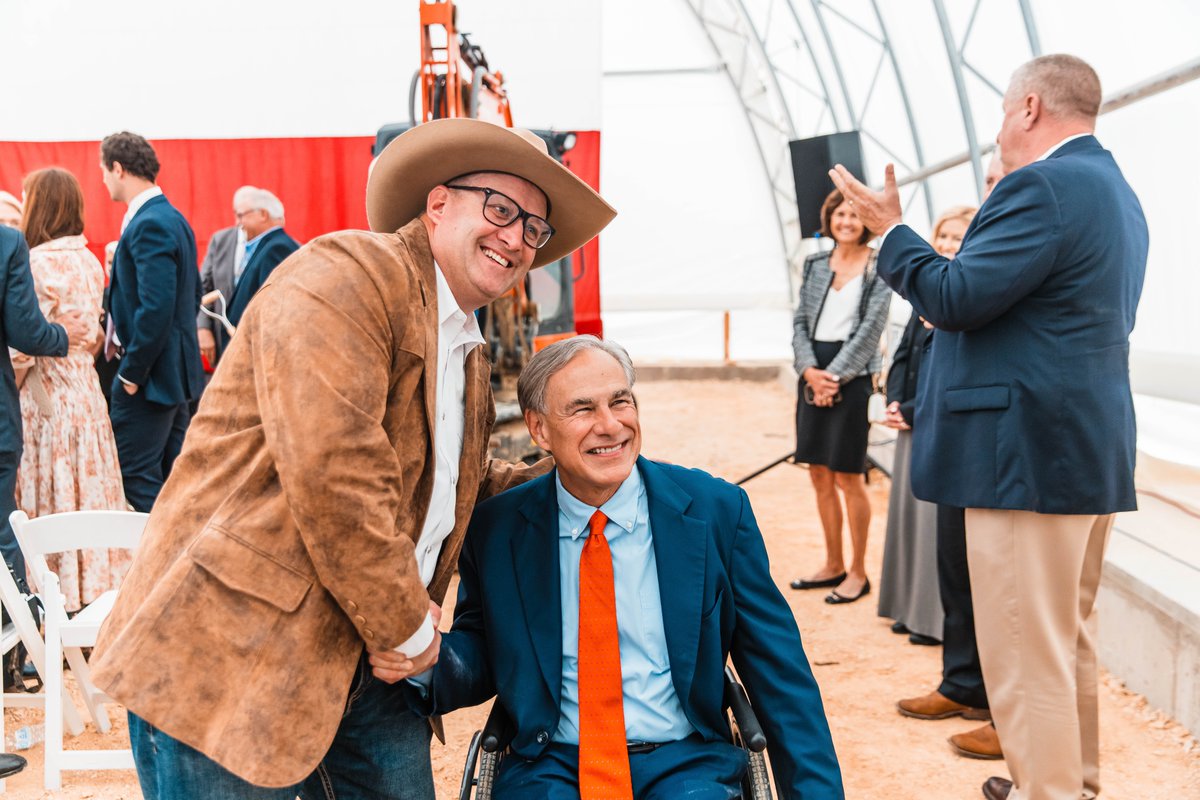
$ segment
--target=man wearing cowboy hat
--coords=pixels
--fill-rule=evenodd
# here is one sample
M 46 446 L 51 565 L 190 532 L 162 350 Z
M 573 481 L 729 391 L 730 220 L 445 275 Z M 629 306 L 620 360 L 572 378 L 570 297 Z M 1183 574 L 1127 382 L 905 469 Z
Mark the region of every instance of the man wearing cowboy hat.
M 100 636 L 93 665 L 94 682 L 129 709 L 131 743 L 146 798 L 433 798 L 428 723 L 410 711 L 410 688 L 391 686 L 372 677 L 367 652 L 399 649 L 419 671 L 437 660 L 436 615 L 454 568 L 474 502 L 546 470 L 492 462 L 486 452 L 494 411 L 475 310 L 508 291 L 532 269 L 553 262 L 593 238 L 616 214 L 600 197 L 549 156 L 536 135 L 472 120 L 443 120 L 423 124 L 397 138 L 379 157 L 367 186 L 367 211 L 373 232 L 345 231 L 318 238 L 287 259 L 256 294 L 203 400 L 181 454 L 150 518 L 135 562 Z

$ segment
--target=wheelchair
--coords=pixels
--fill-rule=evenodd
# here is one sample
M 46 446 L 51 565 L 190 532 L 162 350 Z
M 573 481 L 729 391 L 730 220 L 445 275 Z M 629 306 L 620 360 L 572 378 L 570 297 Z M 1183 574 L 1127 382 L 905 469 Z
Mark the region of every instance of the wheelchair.
M 767 741 L 744 689 L 727 667 L 725 676 L 724 703 L 730 719 L 731 742 L 746 750 L 748 757 L 748 768 L 743 778 L 742 800 L 772 800 L 771 778 L 765 757 Z M 483 729 L 474 733 L 470 742 L 459 792 L 459 800 L 492 800 L 494 783 L 504 754 L 516 731 L 501 703 L 495 702 Z

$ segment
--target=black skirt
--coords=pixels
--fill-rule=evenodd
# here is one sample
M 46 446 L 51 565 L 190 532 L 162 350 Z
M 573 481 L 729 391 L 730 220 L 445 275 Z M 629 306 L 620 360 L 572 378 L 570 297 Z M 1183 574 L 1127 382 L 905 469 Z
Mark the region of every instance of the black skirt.
M 825 466 L 834 471 L 848 473 L 865 473 L 867 466 L 866 454 L 870 427 L 867 416 L 868 403 L 872 391 L 870 376 L 862 375 L 843 384 L 841 388 L 842 399 L 831 407 L 819 407 L 805 402 L 806 381 L 801 377 L 799 382 L 796 421 L 797 442 L 795 456 L 796 462 Z M 823 369 L 832 361 L 844 343 L 812 341 L 818 368 Z

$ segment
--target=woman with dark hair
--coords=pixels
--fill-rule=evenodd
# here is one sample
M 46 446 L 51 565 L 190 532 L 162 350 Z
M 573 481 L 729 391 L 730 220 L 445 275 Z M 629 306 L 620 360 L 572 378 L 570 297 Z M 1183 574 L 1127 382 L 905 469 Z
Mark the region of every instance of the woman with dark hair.
M 865 568 L 865 552 L 871 511 L 864 480 L 869 426 L 867 411 L 873 379 L 881 367 L 878 345 L 887 317 L 892 292 L 874 272 L 875 251 L 867 245 L 873 236 L 859 220 L 852 205 L 835 189 L 826 199 L 821 210 L 822 236 L 834 239 L 834 250 L 811 255 L 805 262 L 800 301 L 794 319 L 795 368 L 800 377 L 798 390 L 796 462 L 808 463 L 826 543 L 826 562 L 818 572 L 790 583 L 793 589 L 834 588 L 825 601 L 834 604 L 854 602 L 871 591 Z M 852 548 L 848 570 L 843 555 L 842 524 L 843 513 L 839 491 L 845 502 Z
M 106 407 L 93 364 L 93 355 L 86 347 L 72 348 L 65 358 L 35 359 L 13 351 L 13 365 L 19 378 L 24 448 L 17 481 L 16 504 L 32 517 L 61 512 L 81 510 L 126 509 L 116 447 Z M 32 172 L 24 181 L 25 204 L 22 228 L 30 248 L 30 264 L 42 313 L 49 321 L 69 311 L 78 311 L 95 324 L 93 343 L 102 341 L 99 321 L 105 280 L 103 268 L 85 245 L 82 189 L 74 176 L 61 168 L 49 168 Z M 132 560 L 126 551 L 84 550 L 47 557 L 50 566 L 59 575 L 69 610 L 77 610 L 118 584 Z

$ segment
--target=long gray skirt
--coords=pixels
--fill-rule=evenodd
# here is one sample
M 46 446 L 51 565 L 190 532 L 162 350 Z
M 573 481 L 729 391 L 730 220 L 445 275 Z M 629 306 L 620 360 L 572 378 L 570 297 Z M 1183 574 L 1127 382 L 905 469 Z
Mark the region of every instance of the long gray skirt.
M 936 505 L 914 498 L 911 488 L 910 471 L 912 443 L 912 431 L 899 431 L 896 442 L 879 597 L 878 614 L 902 623 L 911 631 L 942 640 L 944 615 L 938 586 Z

